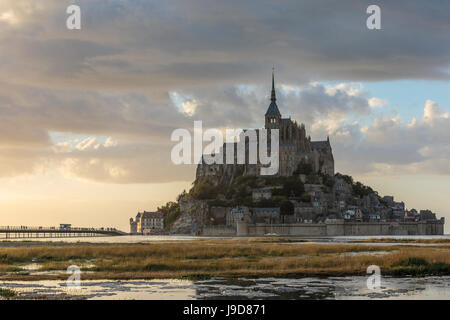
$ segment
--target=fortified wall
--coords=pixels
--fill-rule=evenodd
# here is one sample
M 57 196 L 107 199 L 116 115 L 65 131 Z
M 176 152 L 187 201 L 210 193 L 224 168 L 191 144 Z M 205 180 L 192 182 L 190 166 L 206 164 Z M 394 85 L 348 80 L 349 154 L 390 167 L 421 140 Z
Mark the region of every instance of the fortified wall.
M 238 222 L 234 235 L 229 228 L 220 232 L 214 228 L 204 227 L 202 234 L 210 236 L 218 235 L 241 236 L 263 236 L 269 234 L 276 234 L 282 236 L 312 236 L 316 237 L 325 236 L 368 236 L 391 235 L 444 235 L 444 221 L 442 219 L 435 221 L 403 222 L 346 222 L 341 220 L 329 221 L 324 223 L 314 224 L 301 223 L 299 224 L 253 224 L 241 221 Z

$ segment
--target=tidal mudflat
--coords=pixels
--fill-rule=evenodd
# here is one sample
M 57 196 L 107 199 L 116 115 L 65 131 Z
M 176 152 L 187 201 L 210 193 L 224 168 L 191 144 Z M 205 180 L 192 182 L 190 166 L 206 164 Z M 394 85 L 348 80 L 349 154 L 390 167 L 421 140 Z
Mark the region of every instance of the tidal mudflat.
M 235 298 L 325 298 L 351 298 L 366 297 L 393 298 L 407 295 L 425 297 L 432 296 L 447 297 L 450 272 L 450 246 L 442 241 L 426 243 L 422 246 L 412 243 L 373 245 L 366 243 L 314 243 L 306 239 L 274 238 L 250 238 L 230 239 L 202 238 L 179 241 L 148 241 L 141 243 L 116 243 L 14 242 L 0 243 L 0 291 L 0 295 L 6 298 L 89 299 L 98 299 L 111 297 L 119 299 L 149 299 L 158 298 L 202 299 L 226 297 Z M 366 292 L 367 267 L 371 265 L 378 265 L 386 285 L 377 292 Z M 65 283 L 68 277 L 67 270 L 69 266 L 76 266 L 80 269 L 81 292 L 68 292 Z
M 50 280 L 36 281 L 0 281 L 0 286 L 16 293 L 14 299 L 44 299 L 48 300 L 61 299 L 91 300 L 114 299 L 165 300 L 163 299 L 176 300 L 181 299 L 185 300 L 232 299 L 439 299 L 450 300 L 450 277 L 432 277 L 400 278 L 390 277 L 382 278 L 380 290 L 369 290 L 366 285 L 366 277 L 358 276 L 354 277 L 307 277 L 295 279 L 277 278 L 242 278 L 232 279 L 216 278 L 200 281 L 194 281 L 174 279 L 144 280 L 91 280 L 81 281 L 79 289 L 68 289 L 65 281 Z

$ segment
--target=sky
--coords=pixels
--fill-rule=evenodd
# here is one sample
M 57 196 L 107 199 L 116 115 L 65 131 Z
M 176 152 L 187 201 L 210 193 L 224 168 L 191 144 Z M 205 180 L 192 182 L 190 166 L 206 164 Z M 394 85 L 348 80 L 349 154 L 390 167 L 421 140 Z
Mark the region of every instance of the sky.
M 177 127 L 192 130 L 194 120 L 203 120 L 203 128 L 258 128 L 264 125 L 264 114 L 269 104 L 272 66 L 276 68 L 277 103 L 282 114 L 303 123 L 313 140 L 331 139 L 336 170 L 371 186 L 382 195 L 390 195 L 406 203 L 407 208 L 430 209 L 450 220 L 450 92 L 449 88 L 450 44 L 450 3 L 444 1 L 284 0 L 279 1 L 259 0 L 240 1 L 182 0 L 167 1 L 139 0 L 0 0 L 0 225 L 56 225 L 67 222 L 79 226 L 115 227 L 127 231 L 129 218 L 144 210 L 150 211 L 175 198 L 184 189 L 189 189 L 195 176 L 195 165 L 172 165 L 170 154 L 172 147 L 171 134 Z M 70 30 L 66 28 L 67 7 L 75 3 L 81 7 L 81 30 Z M 366 27 L 367 7 L 376 3 L 381 9 L 381 30 L 370 30 Z

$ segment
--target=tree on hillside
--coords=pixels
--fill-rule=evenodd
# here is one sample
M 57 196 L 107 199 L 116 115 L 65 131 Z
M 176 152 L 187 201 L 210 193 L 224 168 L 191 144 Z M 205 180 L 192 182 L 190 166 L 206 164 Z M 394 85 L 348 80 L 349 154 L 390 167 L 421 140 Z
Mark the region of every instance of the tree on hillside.
M 179 210 L 179 204 L 175 202 L 169 201 L 171 202 L 168 202 L 164 205 L 160 207 L 157 208 L 157 211 L 163 213 L 164 216 L 168 215 L 169 213 L 174 212 L 178 210 Z
M 214 199 L 217 195 L 217 188 L 216 188 L 207 182 L 200 182 L 193 187 L 191 191 L 193 198 L 200 200 Z
M 285 200 L 281 203 L 280 208 L 280 214 L 283 216 L 289 215 L 293 215 L 294 213 L 294 206 L 292 202 L 288 200 Z
M 304 192 L 304 186 L 302 182 L 297 178 L 299 177 L 290 177 L 284 182 L 283 187 L 283 195 L 287 196 L 291 196 L 300 197 Z
M 303 159 L 302 161 L 298 163 L 296 170 L 292 173 L 294 173 L 294 175 L 303 174 L 308 175 L 313 173 L 313 167 L 311 163 L 305 162 Z
M 164 222 L 165 228 L 166 228 L 170 227 L 181 214 L 179 204 L 176 202 L 167 202 L 166 204 L 162 206 L 157 208 L 157 211 L 163 213 L 164 218 L 165 220 L 165 224 Z
M 177 202 L 179 202 L 179 201 L 187 196 L 187 193 L 185 189 L 184 189 L 182 193 L 178 195 L 176 199 L 177 199 Z
M 353 178 L 351 176 L 340 174 L 342 173 L 336 173 L 335 176 L 337 178 L 343 179 L 347 184 L 353 185 Z
M 305 194 L 307 193 L 303 194 L 302 199 L 300 199 L 304 202 L 311 202 L 311 195 L 309 194 Z
M 368 186 L 366 186 L 360 182 L 356 182 L 352 187 L 353 193 L 361 198 L 374 192 L 372 188 Z

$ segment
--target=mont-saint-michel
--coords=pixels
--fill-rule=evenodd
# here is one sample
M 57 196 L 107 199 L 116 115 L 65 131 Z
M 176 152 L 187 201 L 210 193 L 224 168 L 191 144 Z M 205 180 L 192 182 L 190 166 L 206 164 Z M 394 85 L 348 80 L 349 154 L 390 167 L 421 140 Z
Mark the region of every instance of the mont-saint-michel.
M 160 233 L 205 235 L 206 236 L 251 236 L 274 235 L 307 236 L 405 235 L 443 235 L 445 218 L 437 219 L 436 214 L 428 210 L 408 209 L 405 203 L 387 195 L 383 196 L 372 188 L 354 180 L 350 175 L 336 173 L 332 145 L 328 136 L 323 140 L 313 141 L 305 129 L 305 125 L 290 118 L 284 118 L 277 103 L 274 73 L 272 70 L 272 87 L 270 95 L 270 103 L 264 115 L 264 130 L 255 129 L 257 149 L 263 144 L 271 154 L 271 138 L 273 131 L 277 133 L 277 170 L 275 174 L 269 175 L 261 172 L 268 165 L 250 161 L 251 148 L 245 143 L 244 160 L 239 163 L 238 152 L 233 152 L 232 156 L 233 162 L 225 161 L 228 152 L 238 150 L 238 142 L 225 142 L 219 154 L 223 161 L 206 163 L 205 157 L 214 155 L 204 155 L 197 167 L 195 180 L 191 189 L 180 194 L 175 202 L 170 202 L 160 208 L 155 212 L 139 212 L 135 218 L 130 218 L 130 234 L 156 234 Z M 267 132 L 267 138 L 261 139 L 261 131 Z M 244 143 L 249 137 L 243 134 Z
M 450 89 L 450 0 L 361 1 L 260 0 L 248 1 L 180 0 L 163 1 L 151 0 L 68 1 L 0 0 L 0 269 L 0 299 L 27 300 L 154 300 L 144 305 L 153 315 L 159 311 L 168 319 L 269 319 L 282 317 L 288 305 L 261 300 L 426 299 L 450 299 L 450 228 L 441 217 L 450 218 Z M 361 316 L 345 304 L 333 303 L 333 311 L 342 304 L 344 316 Z M 289 304 L 295 315 L 306 314 L 307 304 Z M 416 311 L 410 306 L 398 309 L 404 319 Z M 317 318 L 324 309 L 313 303 L 310 310 Z M 114 308 L 97 308 L 102 317 L 115 312 Z M 210 301 L 231 299 L 227 305 Z M 15 314 L 19 303 L 11 303 Z M 25 310 L 36 314 L 35 306 Z M 381 317 L 385 308 L 376 308 Z

